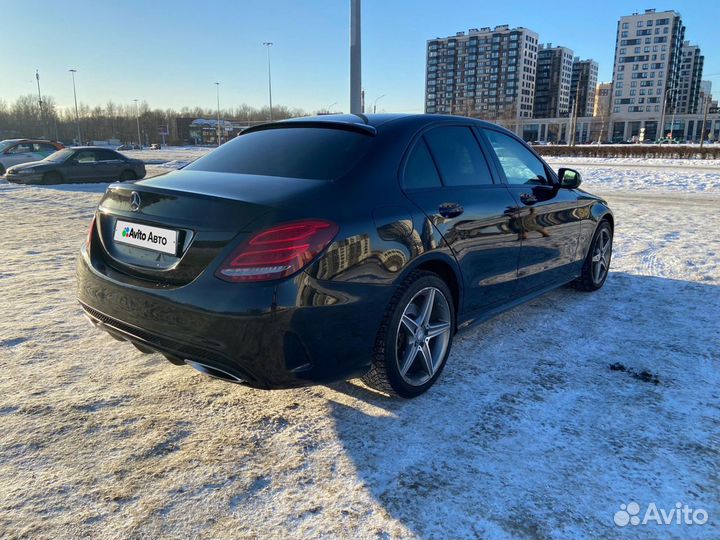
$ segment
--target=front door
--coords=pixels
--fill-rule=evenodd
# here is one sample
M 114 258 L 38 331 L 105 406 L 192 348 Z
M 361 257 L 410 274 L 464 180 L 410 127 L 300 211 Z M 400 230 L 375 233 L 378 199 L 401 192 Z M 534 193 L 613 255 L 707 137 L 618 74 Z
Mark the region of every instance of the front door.
M 577 270 L 577 253 L 580 230 L 580 223 L 577 210 L 577 193 L 573 190 L 561 189 L 546 165 L 521 141 L 505 133 L 487 128 L 482 131 L 494 153 L 495 158 L 518 207 L 514 217 L 514 227 L 522 244 L 518 274 L 518 284 L 521 293 L 527 293 L 570 278 Z
M 75 182 L 91 182 L 99 179 L 98 164 L 96 153 L 94 150 L 79 150 L 68 162 L 65 168 L 64 174 L 67 180 Z
M 425 132 L 416 142 L 408 157 L 403 177 L 403 187 L 409 198 L 420 208 L 439 231 L 453 252 L 459 264 L 464 284 L 464 311 L 469 312 L 489 307 L 509 300 L 515 292 L 517 267 L 520 251 L 520 240 L 511 228 L 512 214 L 518 210 L 516 204 L 505 186 L 492 176 L 485 156 L 472 129 L 463 125 L 435 127 Z

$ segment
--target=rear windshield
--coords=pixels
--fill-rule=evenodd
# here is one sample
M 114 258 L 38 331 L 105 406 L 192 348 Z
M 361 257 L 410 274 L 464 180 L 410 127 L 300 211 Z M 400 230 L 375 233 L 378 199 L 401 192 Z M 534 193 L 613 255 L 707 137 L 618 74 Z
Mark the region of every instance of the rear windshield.
M 243 134 L 185 167 L 184 170 L 249 174 L 307 179 L 333 180 L 348 172 L 355 163 L 366 154 L 372 140 L 371 136 L 339 129 L 325 128 L 287 127 L 289 128 L 275 128 Z

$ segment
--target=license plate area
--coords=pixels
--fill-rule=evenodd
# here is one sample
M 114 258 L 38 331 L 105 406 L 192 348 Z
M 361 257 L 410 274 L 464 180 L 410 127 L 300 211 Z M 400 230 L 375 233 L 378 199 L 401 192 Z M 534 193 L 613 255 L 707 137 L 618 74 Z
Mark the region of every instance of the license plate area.
M 149 250 L 169 254 L 175 256 L 178 250 L 178 231 L 174 230 L 121 220 L 117 220 L 115 224 L 113 239 L 115 243 L 124 244 Z

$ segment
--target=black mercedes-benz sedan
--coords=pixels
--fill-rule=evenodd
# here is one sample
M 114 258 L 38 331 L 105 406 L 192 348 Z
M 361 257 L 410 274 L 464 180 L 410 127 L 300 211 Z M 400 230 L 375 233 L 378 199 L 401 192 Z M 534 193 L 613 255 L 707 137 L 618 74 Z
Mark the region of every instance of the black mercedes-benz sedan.
M 90 146 L 67 148 L 57 151 L 42 160 L 16 165 L 8 169 L 6 173 L 6 179 L 10 182 L 28 184 L 52 184 L 125 181 L 140 179 L 146 175 L 145 165 L 141 160 L 129 158 L 111 149 Z
M 567 283 L 587 292 L 600 288 L 608 276 L 615 220 L 605 201 L 580 189 L 580 174 L 568 168 L 555 172 L 515 134 L 490 123 L 462 117 L 433 115 L 334 115 L 285 121 L 253 127 L 177 172 L 135 183 L 110 185 L 99 205 L 77 263 L 78 297 L 89 320 L 115 337 L 130 342 L 143 352 L 162 352 L 173 364 L 187 364 L 208 375 L 261 388 L 282 388 L 362 377 L 368 385 L 404 397 L 415 397 L 429 388 L 442 373 L 456 332 Z

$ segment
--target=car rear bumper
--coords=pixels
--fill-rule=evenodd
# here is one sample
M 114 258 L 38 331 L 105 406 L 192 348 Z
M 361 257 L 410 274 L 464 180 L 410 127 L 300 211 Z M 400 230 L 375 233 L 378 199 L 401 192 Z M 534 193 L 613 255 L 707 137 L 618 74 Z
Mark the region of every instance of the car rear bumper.
M 185 360 L 209 368 L 210 374 L 224 374 L 257 388 L 285 388 L 343 380 L 360 375 L 369 368 L 377 332 L 392 291 L 388 286 L 323 282 L 302 273 L 289 280 L 271 284 L 238 284 L 225 282 L 205 273 L 188 285 L 174 288 L 140 286 L 136 283 L 125 282 L 112 269 L 94 266 L 84 247 L 77 263 L 78 298 L 85 313 L 92 322 L 115 337 L 170 356 L 174 361 Z

